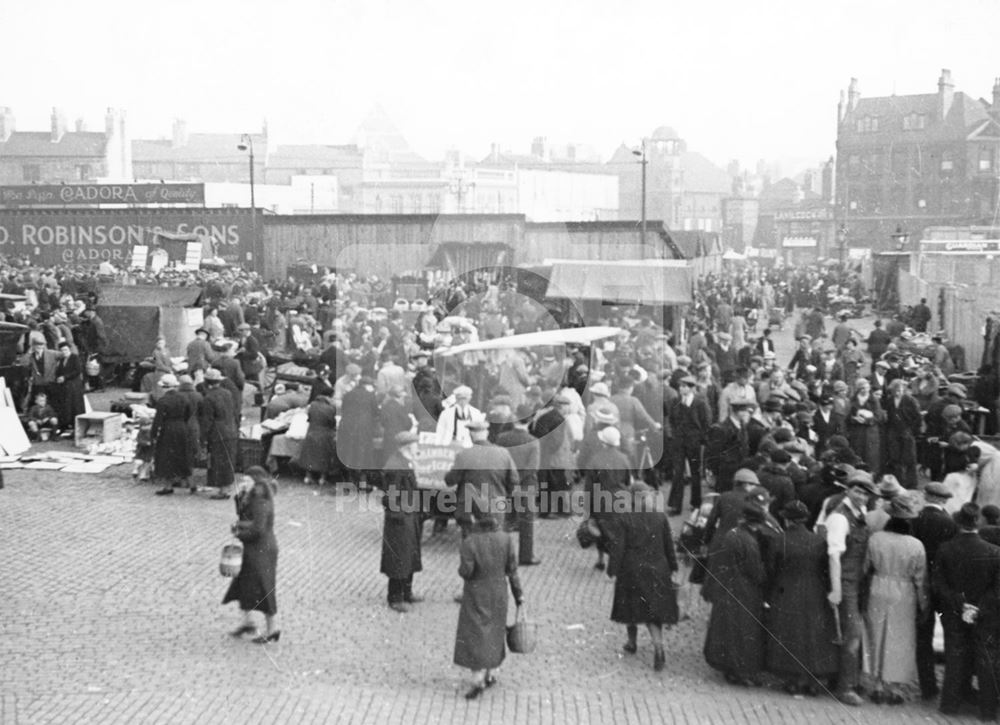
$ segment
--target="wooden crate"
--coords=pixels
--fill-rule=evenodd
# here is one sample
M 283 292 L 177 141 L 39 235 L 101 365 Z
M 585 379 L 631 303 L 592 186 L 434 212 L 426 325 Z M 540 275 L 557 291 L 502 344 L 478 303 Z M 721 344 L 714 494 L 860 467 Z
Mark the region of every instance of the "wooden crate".
M 92 412 L 78 415 L 75 420 L 74 440 L 76 447 L 85 448 L 94 443 L 102 444 L 111 442 L 120 439 L 122 434 L 124 418 L 120 413 L 100 412 Z

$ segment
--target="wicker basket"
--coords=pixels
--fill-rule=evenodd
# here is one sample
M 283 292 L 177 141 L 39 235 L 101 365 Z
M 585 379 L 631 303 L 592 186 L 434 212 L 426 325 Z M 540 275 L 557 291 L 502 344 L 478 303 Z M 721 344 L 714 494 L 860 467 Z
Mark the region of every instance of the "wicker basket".
M 223 548 L 219 566 L 220 574 L 225 577 L 234 577 L 238 575 L 241 569 L 242 563 L 243 546 L 239 541 L 226 544 Z
M 527 620 L 525 609 L 522 605 L 517 610 L 515 625 L 507 627 L 507 641 L 508 647 L 512 653 L 528 654 L 535 650 L 537 642 L 536 625 Z

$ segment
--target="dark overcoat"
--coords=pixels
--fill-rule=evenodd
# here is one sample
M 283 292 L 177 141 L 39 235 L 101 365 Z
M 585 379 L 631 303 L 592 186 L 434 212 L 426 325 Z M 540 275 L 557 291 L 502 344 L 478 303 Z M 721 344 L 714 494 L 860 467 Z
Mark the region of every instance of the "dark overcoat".
M 612 621 L 629 625 L 646 623 L 655 624 L 676 624 L 679 615 L 676 595 L 671 576 L 678 568 L 670 526 L 666 515 L 660 511 L 634 511 L 618 515 L 613 526 L 612 544 L 608 573 L 616 578 L 611 616 Z
M 192 403 L 186 395 L 171 388 L 155 403 L 156 413 L 152 424 L 151 435 L 154 442 L 154 469 L 156 477 L 160 479 L 188 478 L 192 475 L 194 447 L 190 438 L 191 430 L 189 422 L 195 413 Z
M 60 427 L 66 430 L 72 430 L 75 425 L 76 416 L 85 413 L 83 378 L 83 371 L 78 354 L 72 354 L 66 358 L 59 357 L 54 372 L 56 378 L 63 377 L 63 382 L 54 384 L 51 389 L 53 406 L 59 417 Z
M 208 450 L 207 486 L 223 488 L 232 485 L 234 479 L 237 439 L 238 434 L 234 417 L 233 399 L 229 392 L 220 386 L 208 386 L 202 402 L 200 426 L 202 435 Z
M 489 522 L 493 525 L 476 524 L 461 544 L 459 574 L 464 581 L 453 659 L 454 664 L 473 670 L 497 668 L 502 662 L 506 651 L 506 633 L 508 604 L 507 581 L 516 600 L 521 600 L 521 587 L 517 571 L 517 559 L 513 540 L 508 534 L 497 529 L 495 523 Z
M 189 438 L 192 448 L 192 460 L 197 464 L 203 457 L 201 453 L 201 441 L 200 422 L 203 397 L 201 393 L 196 390 L 193 385 L 182 383 L 178 389 L 178 393 L 186 398 L 192 404 L 193 415 L 188 419 Z
M 376 393 L 364 385 L 359 385 L 344 395 L 341 410 L 341 420 L 337 438 L 336 450 L 342 464 L 356 470 L 372 470 L 376 464 L 374 442 L 379 415 L 379 411 Z
M 768 631 L 765 660 L 768 671 L 781 676 L 823 676 L 838 672 L 838 648 L 834 643 L 836 633 L 833 612 L 826 599 L 829 581 L 827 545 L 823 538 L 798 524 L 793 524 L 769 551 L 768 569 L 772 574 L 768 600 L 770 607 L 766 620 Z
M 233 601 L 238 601 L 242 610 L 247 611 L 255 610 L 270 615 L 277 614 L 276 591 L 276 572 L 278 553 L 278 546 L 274 532 L 274 498 L 266 489 L 267 483 L 256 483 L 253 488 L 235 497 L 237 513 L 239 518 L 235 533 L 244 546 L 241 571 L 233 580 L 223 600 L 223 604 Z
M 385 491 L 383 502 L 385 510 L 380 571 L 391 579 L 405 579 L 422 570 L 421 553 L 422 515 L 417 484 L 412 462 L 406 459 L 397 452 L 393 452 L 387 461 L 384 471 Z
M 302 444 L 298 458 L 295 462 L 298 466 L 308 471 L 318 471 L 324 474 L 333 470 L 336 457 L 336 409 L 328 397 L 322 395 L 310 403 L 307 411 L 308 425 L 307 432 Z
M 704 653 L 707 663 L 717 670 L 740 677 L 753 678 L 759 673 L 764 663 L 763 594 L 765 572 L 757 537 L 748 524 L 742 523 L 722 536 L 722 544 L 711 571 L 719 584 L 711 590 L 712 609 L 704 647 Z

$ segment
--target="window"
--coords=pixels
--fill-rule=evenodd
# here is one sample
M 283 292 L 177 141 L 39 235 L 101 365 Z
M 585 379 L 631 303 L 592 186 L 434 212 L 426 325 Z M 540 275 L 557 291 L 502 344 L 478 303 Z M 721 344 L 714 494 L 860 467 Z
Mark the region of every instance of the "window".
M 422 212 L 422 196 L 419 194 L 412 194 L 411 197 L 411 212 L 414 213 L 418 213 L 418 214 Z
M 390 200 L 391 206 L 391 213 L 396 214 L 401 214 L 403 210 L 403 197 L 400 195 L 393 195 Z
M 23 181 L 30 183 L 36 183 L 41 181 L 41 173 L 40 166 L 36 164 L 30 164 L 22 166 Z
M 927 118 L 926 114 L 913 112 L 903 117 L 902 121 L 903 125 L 903 130 L 923 130 L 926 126 L 926 122 Z
M 864 116 L 856 121 L 856 131 L 860 133 L 878 132 L 879 128 L 879 121 L 878 117 L 872 116 Z
M 868 157 L 867 166 L 867 171 L 869 175 L 876 175 L 881 173 L 882 159 L 882 154 L 874 153 Z
M 860 166 L 860 156 L 856 154 L 851 154 L 848 158 L 848 170 L 849 174 L 857 174 Z
M 981 146 L 979 152 L 978 171 L 990 171 L 993 167 L 993 149 L 988 146 Z
M 948 151 L 945 151 L 941 153 L 940 170 L 943 172 L 948 172 L 952 171 L 954 165 L 953 160 L 952 153 Z
M 91 177 L 91 168 L 89 164 L 83 164 L 77 166 L 78 180 L 83 181 L 89 180 Z

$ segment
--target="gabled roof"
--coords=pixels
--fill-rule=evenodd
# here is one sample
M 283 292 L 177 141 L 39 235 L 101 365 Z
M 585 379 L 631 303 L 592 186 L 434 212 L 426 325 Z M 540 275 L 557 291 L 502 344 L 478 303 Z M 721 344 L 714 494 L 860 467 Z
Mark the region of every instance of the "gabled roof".
M 876 145 L 884 145 L 889 141 L 918 143 L 964 139 L 979 126 L 989 120 L 988 110 L 982 101 L 970 97 L 962 92 L 955 92 L 948 112 L 944 119 L 939 118 L 939 94 L 925 94 L 868 98 L 860 98 L 855 109 L 847 112 L 838 132 L 838 138 L 862 145 L 866 142 Z M 926 115 L 926 128 L 903 131 L 902 119 L 913 113 Z M 857 132 L 855 123 L 866 116 L 879 117 L 878 132 Z
M 704 156 L 696 152 L 685 151 L 681 155 L 680 162 L 684 176 L 683 187 L 686 192 L 704 192 L 730 194 L 732 189 L 732 182 L 728 173 L 714 164 Z
M 633 153 L 633 149 L 622 143 L 613 153 L 611 157 L 606 163 L 610 165 L 613 164 L 635 163 L 636 159 Z
M 196 163 L 218 162 L 245 163 L 247 158 L 247 152 L 238 149 L 243 134 L 226 133 L 220 134 L 193 133 L 188 135 L 187 142 L 183 145 L 175 147 L 172 140 L 133 140 L 132 145 L 133 162 L 151 162 L 162 161 Z M 267 153 L 267 137 L 261 134 L 251 134 L 255 158 L 263 161 Z
M 65 132 L 58 142 L 52 142 L 50 132 L 20 132 L 14 131 L 6 142 L 0 143 L 0 157 L 88 157 L 103 158 L 107 144 L 105 133 L 93 132 Z

